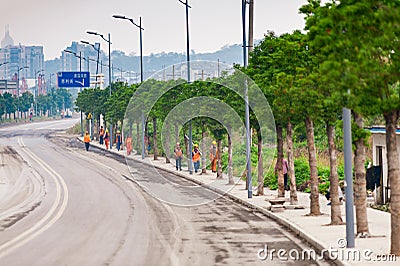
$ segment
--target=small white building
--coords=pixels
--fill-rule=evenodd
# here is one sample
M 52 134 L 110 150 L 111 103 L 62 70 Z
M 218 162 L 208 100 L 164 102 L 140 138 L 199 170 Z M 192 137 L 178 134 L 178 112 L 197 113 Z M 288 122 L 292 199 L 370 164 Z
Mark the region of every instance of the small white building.
M 375 193 L 375 197 L 378 202 L 386 203 L 390 198 L 390 180 L 388 180 L 388 167 L 387 160 L 386 137 L 386 132 L 385 127 L 374 127 L 367 129 L 371 132 L 372 144 L 372 160 L 373 166 L 381 166 L 381 176 L 380 178 L 383 189 L 379 188 Z M 396 129 L 396 135 L 397 149 L 399 152 L 399 161 L 400 159 L 400 129 Z

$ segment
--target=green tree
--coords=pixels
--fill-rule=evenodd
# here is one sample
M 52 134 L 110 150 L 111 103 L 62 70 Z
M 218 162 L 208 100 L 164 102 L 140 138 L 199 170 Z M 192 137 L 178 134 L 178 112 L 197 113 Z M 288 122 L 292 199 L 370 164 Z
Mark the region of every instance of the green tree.
M 321 1 L 309 1 L 309 5 L 303 8 L 303 13 L 310 14 L 307 21 L 310 31 L 310 36 L 325 58 L 321 68 L 334 84 L 341 95 L 340 101 L 356 113 L 355 119 L 358 127 L 363 126 L 361 117 L 373 113 L 381 113 L 385 117 L 388 166 L 388 177 L 391 183 L 391 253 L 400 255 L 400 169 L 395 132 L 400 112 L 399 81 L 398 71 L 400 62 L 398 46 L 398 38 L 400 31 L 400 2 L 387 0 L 377 1 L 354 1 L 346 0 L 338 2 L 333 1 L 323 8 L 319 8 Z M 355 196 L 357 223 L 357 235 L 368 235 L 368 228 L 365 207 L 365 173 L 363 162 L 365 157 L 363 150 L 363 140 L 365 133 L 359 134 L 361 130 L 356 130 L 356 146 L 355 173 L 356 177 Z
M 5 103 L 5 110 L 6 114 L 11 115 L 13 112 L 14 114 L 14 120 L 15 118 L 16 104 L 16 100 L 13 96 L 13 95 L 7 92 L 6 91 L 3 95 L 3 96 Z

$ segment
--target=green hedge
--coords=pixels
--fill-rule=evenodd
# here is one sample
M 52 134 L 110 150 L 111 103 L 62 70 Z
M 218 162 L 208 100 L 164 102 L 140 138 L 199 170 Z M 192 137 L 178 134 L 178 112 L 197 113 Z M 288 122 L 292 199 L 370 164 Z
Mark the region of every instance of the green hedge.
M 296 185 L 298 190 L 305 192 L 310 192 L 310 187 L 306 184 L 310 176 L 310 170 L 307 158 L 301 157 L 302 158 L 295 159 L 294 163 L 295 167 Z M 330 168 L 326 166 L 317 166 L 319 179 L 320 180 L 319 187 L 319 191 L 321 194 L 325 194 L 329 188 L 330 184 L 329 178 L 330 174 Z M 272 189 L 277 189 L 278 186 L 277 181 L 277 176 L 274 175 L 274 170 L 272 166 L 269 172 L 267 172 L 264 181 L 264 185 Z M 344 169 L 343 165 L 339 165 L 338 170 L 339 180 L 344 180 Z

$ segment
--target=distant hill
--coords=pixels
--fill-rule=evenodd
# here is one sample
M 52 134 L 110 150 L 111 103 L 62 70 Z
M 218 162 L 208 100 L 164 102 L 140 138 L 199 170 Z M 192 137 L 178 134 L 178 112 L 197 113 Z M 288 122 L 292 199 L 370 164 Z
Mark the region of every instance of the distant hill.
M 195 53 L 193 50 L 190 56 L 192 60 L 203 60 L 216 61 L 220 60 L 220 62 L 229 65 L 236 63 L 240 64 L 243 60 L 242 53 L 242 46 L 238 44 L 233 45 L 226 45 L 216 52 L 208 53 Z M 143 65 L 145 76 L 149 76 L 151 74 L 168 66 L 186 61 L 186 54 L 184 53 L 168 52 L 170 53 L 163 52 L 156 54 L 152 54 L 143 57 Z M 130 56 L 121 51 L 112 51 L 112 63 L 115 68 L 121 68 L 125 71 L 132 71 L 138 73 L 140 70 L 139 55 Z M 47 73 L 56 73 L 61 71 L 61 61 L 58 57 L 57 59 L 45 61 L 45 68 Z M 108 59 L 107 54 L 102 51 L 100 56 L 103 63 L 108 64 Z M 116 75 L 118 70 L 114 70 Z

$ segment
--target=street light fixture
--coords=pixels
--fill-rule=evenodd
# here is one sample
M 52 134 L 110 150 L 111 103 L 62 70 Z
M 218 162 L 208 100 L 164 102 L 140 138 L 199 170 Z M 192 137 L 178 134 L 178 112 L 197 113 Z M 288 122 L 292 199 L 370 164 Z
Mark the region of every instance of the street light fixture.
M 113 15 L 113 17 L 117 19 L 121 19 L 130 21 L 133 25 L 139 28 L 139 33 L 140 33 L 139 37 L 140 41 L 140 72 L 141 82 L 142 84 L 144 79 L 143 66 L 143 55 L 142 32 L 144 29 L 142 26 L 142 19 L 143 18 L 139 17 L 139 24 L 136 24 L 133 19 L 122 15 Z M 143 111 L 141 116 L 142 132 L 141 131 L 142 138 L 142 159 L 144 159 L 145 155 L 145 145 L 144 141 L 145 133 L 145 127 L 144 116 Z
M 19 96 L 20 92 L 19 82 L 20 78 L 20 72 L 21 70 L 29 68 L 28 66 L 26 66 L 18 68 L 17 79 L 17 95 L 19 98 L 20 94 Z
M 96 32 L 91 31 L 87 31 L 87 34 L 100 36 L 102 39 L 108 43 L 109 55 L 109 94 L 111 97 L 112 89 L 112 84 L 111 69 L 112 65 L 111 64 L 111 44 L 110 33 L 108 33 L 108 39 L 106 39 L 103 35 Z M 112 123 L 110 123 L 110 149 L 112 149 L 112 142 L 113 138 L 112 129 Z
M 82 69 L 81 64 L 82 63 L 81 61 L 82 59 L 81 52 L 79 52 L 79 55 L 75 52 L 68 50 L 64 50 L 64 52 L 73 54 L 74 56 L 80 59 L 79 64 L 79 70 L 81 73 Z
M 143 74 L 143 51 L 142 32 L 144 29 L 142 26 L 142 19 L 143 18 L 139 17 L 139 24 L 136 24 L 132 18 L 129 18 L 125 16 L 119 15 L 113 15 L 114 18 L 126 20 L 130 21 L 133 25 L 139 28 L 140 36 L 139 35 L 140 43 L 140 60 L 141 78 L 141 82 L 142 84 L 144 79 Z
M 35 114 L 37 117 L 37 106 L 38 98 L 37 100 L 38 96 L 38 82 L 37 77 L 40 72 L 44 71 L 44 69 L 40 69 L 42 70 L 35 71 Z
M 96 75 L 95 80 L 96 78 L 96 85 L 95 85 L 97 88 L 98 69 L 99 65 L 99 58 L 100 48 L 100 44 L 98 43 L 97 42 L 98 46 L 97 48 L 96 45 L 83 40 L 81 40 L 81 44 L 82 43 L 92 46 L 95 51 L 97 51 L 96 69 Z
M 0 63 L 0 66 L 8 64 L 9 62 L 8 61 L 6 62 Z

